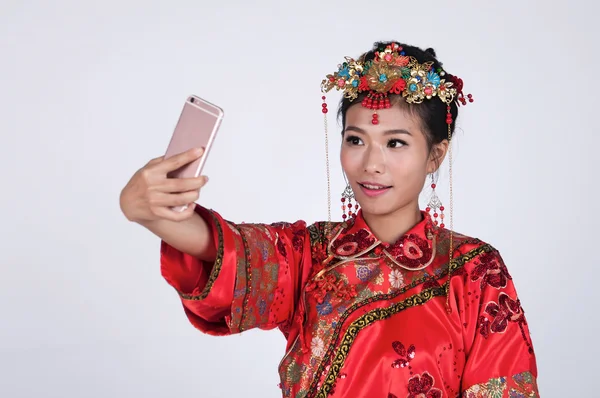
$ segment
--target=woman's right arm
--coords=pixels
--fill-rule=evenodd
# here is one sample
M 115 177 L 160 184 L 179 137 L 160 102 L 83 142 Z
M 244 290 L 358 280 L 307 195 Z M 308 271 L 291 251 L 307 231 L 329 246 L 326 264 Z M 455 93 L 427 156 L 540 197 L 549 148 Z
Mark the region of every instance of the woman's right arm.
M 216 212 L 195 204 L 199 196 L 199 191 L 206 181 L 203 177 L 192 179 L 168 179 L 167 172 L 177 169 L 201 155 L 191 151 L 166 160 L 160 158 L 154 159 L 136 173 L 121 193 L 121 207 L 127 219 L 140 224 L 161 238 L 160 263 L 162 276 L 178 293 L 189 321 L 202 332 L 215 335 L 231 334 L 254 328 L 269 329 L 279 327 L 285 330 L 296 312 L 301 288 L 308 277 L 311 264 L 311 240 L 305 222 L 265 224 L 237 224 L 227 221 Z M 179 214 L 169 208 L 188 204 L 188 208 Z

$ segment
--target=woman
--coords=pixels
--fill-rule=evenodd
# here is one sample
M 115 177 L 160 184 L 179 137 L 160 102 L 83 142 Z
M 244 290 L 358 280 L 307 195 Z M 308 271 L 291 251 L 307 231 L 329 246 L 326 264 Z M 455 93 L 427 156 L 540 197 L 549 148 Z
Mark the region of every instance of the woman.
M 345 92 L 339 111 L 343 122 L 341 160 L 348 186 L 343 196 L 343 222 L 252 224 L 233 224 L 216 212 L 195 204 L 179 214 L 168 207 L 194 203 L 207 179 L 167 179 L 165 174 L 202 155 L 200 151 L 191 151 L 167 160 L 155 159 L 136 173 L 121 194 L 121 207 L 127 218 L 146 227 L 161 238 L 161 267 L 164 279 L 178 291 L 190 322 L 203 333 L 226 336 L 253 328 L 280 329 L 289 342 L 279 368 L 283 397 L 538 397 L 536 362 L 528 327 L 511 277 L 498 251 L 486 243 L 454 232 L 445 226 L 445 208 L 436 194 L 435 175 L 443 160 L 451 155 L 450 144 L 459 106 L 473 100 L 462 93 L 462 80 L 446 72 L 432 51 L 393 42 L 379 43 L 356 61 L 349 58 L 321 83 L 324 93 L 334 88 Z M 427 208 L 421 211 L 417 200 L 427 178 L 431 177 L 432 197 Z M 322 111 L 326 118 L 329 109 L 324 101 Z

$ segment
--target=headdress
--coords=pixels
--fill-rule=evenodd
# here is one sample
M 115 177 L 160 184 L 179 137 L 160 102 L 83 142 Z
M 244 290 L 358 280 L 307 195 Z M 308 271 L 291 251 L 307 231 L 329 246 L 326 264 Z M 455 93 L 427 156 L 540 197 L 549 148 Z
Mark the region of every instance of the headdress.
M 364 54 L 357 61 L 347 56 L 335 73 L 327 75 L 321 84 L 321 92 L 326 93 L 334 89 L 343 92 L 343 96 L 351 101 L 356 100 L 360 94 L 367 93 L 361 103 L 363 107 L 373 110 L 372 124 L 379 124 L 378 110 L 392 107 L 389 95 L 396 94 L 410 104 L 419 104 L 427 100 L 439 100 L 446 104 L 446 122 L 448 126 L 448 139 L 451 143 L 453 118 L 451 112 L 451 105 L 453 101 L 459 106 L 473 101 L 471 93 L 465 97 L 462 91 L 463 83 L 460 78 L 447 74 L 441 66 L 434 68 L 434 62 L 419 63 L 416 58 L 407 55 L 400 44 L 391 43 L 375 52 L 373 60 L 367 60 Z M 322 111 L 325 119 L 326 153 L 328 192 L 328 204 L 329 220 L 331 220 L 330 202 L 331 204 L 328 151 L 327 118 L 328 109 L 325 96 L 323 95 Z M 451 205 L 450 224 L 450 253 L 452 253 L 452 155 L 450 144 L 449 149 L 450 177 L 450 199 Z M 434 190 L 434 197 L 430 203 L 435 206 L 434 213 L 436 226 L 439 209 L 442 213 L 444 208 Z M 343 205 L 352 208 L 352 204 L 345 203 L 345 198 L 342 198 Z M 431 186 L 435 190 L 435 182 Z
M 391 108 L 389 94 L 401 95 L 409 104 L 418 104 L 436 97 L 449 106 L 454 99 L 465 105 L 467 101 L 462 92 L 462 80 L 453 76 L 446 82 L 446 72 L 440 67 L 434 69 L 431 61 L 420 64 L 414 57 L 406 56 L 401 46 L 395 42 L 375 53 L 374 59 L 365 62 L 364 55 L 356 61 L 349 57 L 345 57 L 345 62 L 338 66 L 338 71 L 328 75 L 321 83 L 322 92 L 326 93 L 335 88 L 344 92 L 344 97 L 352 101 L 356 99 L 360 93 L 368 92 L 361 105 L 374 111 L 372 123 L 378 124 L 377 109 Z M 452 117 L 449 111 L 446 119 L 448 124 L 452 124 Z M 472 95 L 467 95 L 469 102 L 473 102 Z

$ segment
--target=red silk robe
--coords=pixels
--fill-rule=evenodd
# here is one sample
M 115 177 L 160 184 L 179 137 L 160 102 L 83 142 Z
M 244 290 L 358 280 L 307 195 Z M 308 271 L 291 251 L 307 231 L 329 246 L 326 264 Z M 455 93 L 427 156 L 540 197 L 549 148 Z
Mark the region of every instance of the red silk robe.
M 279 328 L 287 339 L 287 348 L 279 367 L 282 397 L 400 397 L 404 398 L 479 397 L 538 397 L 536 361 L 527 323 L 511 277 L 498 251 L 485 242 L 453 233 L 453 258 L 449 263 L 450 231 L 433 227 L 429 215 L 423 211 L 423 219 L 393 245 L 382 243 L 372 233 L 359 212 L 357 219 L 343 223 L 317 223 L 307 226 L 305 222 L 265 224 L 236 224 L 226 221 L 217 213 L 197 206 L 196 211 L 210 224 L 218 251 L 215 263 L 204 263 L 161 242 L 161 272 L 166 281 L 177 290 L 189 321 L 202 332 L 213 335 L 230 335 L 254 328 L 269 329 Z

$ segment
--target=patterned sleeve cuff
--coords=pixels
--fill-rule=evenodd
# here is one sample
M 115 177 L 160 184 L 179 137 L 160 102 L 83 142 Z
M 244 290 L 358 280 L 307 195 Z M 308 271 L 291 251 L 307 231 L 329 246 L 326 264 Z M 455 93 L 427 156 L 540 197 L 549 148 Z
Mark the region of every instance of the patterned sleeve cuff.
M 530 371 L 521 373 L 508 377 L 503 377 L 493 378 L 484 383 L 473 385 L 463 392 L 463 398 L 499 398 L 503 397 L 518 398 L 539 398 L 539 394 L 536 379 Z
M 217 251 L 214 263 L 208 263 L 175 249 L 162 240 L 161 247 L 161 272 L 166 281 L 178 292 L 190 321 L 199 329 L 208 333 L 217 334 L 227 334 L 229 332 L 226 322 L 229 321 L 235 280 L 235 266 L 226 263 L 224 254 L 227 249 L 235 246 L 234 237 L 224 233 L 225 221 L 215 212 L 196 206 L 196 211 L 208 223 L 213 232 L 214 241 Z

